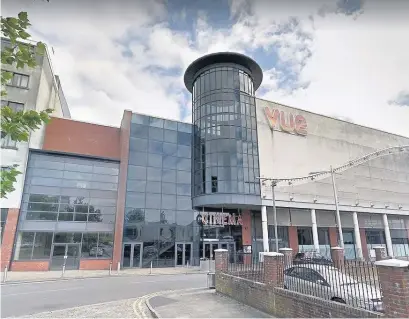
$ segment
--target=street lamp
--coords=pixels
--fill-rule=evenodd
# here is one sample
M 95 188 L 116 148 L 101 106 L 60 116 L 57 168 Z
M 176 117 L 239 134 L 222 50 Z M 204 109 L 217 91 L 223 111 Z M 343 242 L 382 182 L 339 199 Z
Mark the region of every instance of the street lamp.
M 278 183 L 274 180 L 273 179 L 271 183 L 272 191 L 273 210 L 274 221 L 275 237 L 275 250 L 277 253 L 279 252 L 278 247 L 278 232 L 277 219 L 277 215 L 275 199 L 275 187 L 277 184 Z
M 329 173 L 331 174 L 334 197 L 336 212 L 336 217 L 338 229 L 339 239 L 339 243 L 340 247 L 344 248 L 344 242 L 343 238 L 342 227 L 340 217 L 338 202 L 338 198 L 337 193 L 335 179 L 335 173 L 332 166 L 330 166 L 330 171 L 328 171 L 310 172 L 309 175 L 314 175 L 318 174 Z

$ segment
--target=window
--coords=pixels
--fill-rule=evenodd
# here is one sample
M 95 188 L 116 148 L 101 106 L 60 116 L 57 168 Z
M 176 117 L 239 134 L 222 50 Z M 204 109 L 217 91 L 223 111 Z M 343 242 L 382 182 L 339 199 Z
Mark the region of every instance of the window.
M 29 78 L 29 76 L 27 75 L 17 73 L 13 73 L 13 75 L 12 77 L 7 84 L 11 86 L 14 86 L 22 88 L 28 88 Z
M 298 241 L 299 245 L 313 245 L 312 232 L 312 228 L 297 228 Z
M 1 221 L 0 219 L 1 223 L 1 241 L 2 241 L 4 230 L 7 218 L 8 212 L 8 208 L 1 208 Z
M 23 111 L 24 109 L 24 104 L 15 102 L 5 101 L 4 102 L 2 99 L 1 104 L 2 107 L 7 106 L 9 107 L 15 112 Z M 4 136 L 6 137 L 1 137 L 1 147 L 4 148 L 16 148 L 17 144 L 17 141 L 12 140 L 9 135 Z
M 217 176 L 212 176 L 211 179 L 212 184 L 211 185 L 211 189 L 212 193 L 216 193 L 218 190 Z

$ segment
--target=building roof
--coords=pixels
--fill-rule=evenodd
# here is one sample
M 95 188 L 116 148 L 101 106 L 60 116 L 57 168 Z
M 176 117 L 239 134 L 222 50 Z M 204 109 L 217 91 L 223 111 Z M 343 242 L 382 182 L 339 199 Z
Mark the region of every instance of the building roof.
M 203 56 L 197 59 L 190 64 L 186 70 L 184 76 L 184 82 L 187 89 L 192 93 L 195 74 L 201 69 L 205 68 L 207 66 L 218 63 L 233 63 L 241 65 L 246 68 L 250 70 L 254 85 L 254 90 L 257 90 L 261 84 L 263 77 L 263 73 L 261 67 L 254 60 L 249 57 L 239 53 L 233 52 L 217 52 L 219 53 L 214 53 Z

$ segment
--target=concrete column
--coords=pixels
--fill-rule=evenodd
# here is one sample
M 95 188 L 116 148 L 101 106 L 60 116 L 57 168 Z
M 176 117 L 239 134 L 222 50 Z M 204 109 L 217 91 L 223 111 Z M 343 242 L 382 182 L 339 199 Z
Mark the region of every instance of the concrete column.
M 264 253 L 264 283 L 269 286 L 282 288 L 284 285 L 284 258 L 283 254 L 274 252 Z
M 388 252 L 388 256 L 393 258 L 393 253 L 392 242 L 391 238 L 390 231 L 389 227 L 387 214 L 383 214 L 383 222 L 385 235 L 387 251 Z
M 261 209 L 262 230 L 263 244 L 263 251 L 265 252 L 269 252 L 269 241 L 268 230 L 267 215 L 267 211 L 266 206 L 262 206 Z
M 287 267 L 292 265 L 292 261 L 293 251 L 291 248 L 280 248 L 279 251 L 279 253 L 283 254 L 284 258 L 284 267 Z
M 228 270 L 228 250 L 226 249 L 217 249 L 213 252 L 215 252 L 215 271 L 218 272 L 227 272 Z
M 382 301 L 385 314 L 385 318 L 409 318 L 409 261 L 405 261 L 396 259 L 389 259 L 387 260 L 377 261 L 375 264 L 378 270 L 378 276 L 383 296 Z
M 336 268 L 343 268 L 344 264 L 344 249 L 341 247 L 331 247 L 331 255 L 333 263 Z
M 311 209 L 311 217 L 312 227 L 313 243 L 315 251 L 319 252 L 319 246 L 318 231 L 316 219 L 316 214 L 315 209 Z
M 360 232 L 358 219 L 357 212 L 353 212 L 353 216 L 354 232 L 355 241 L 356 251 L 357 256 L 359 260 L 363 260 L 363 254 L 361 238 Z
M 387 256 L 386 248 L 383 246 L 377 246 L 372 248 L 375 250 L 375 254 L 376 260 L 377 261 L 388 259 Z

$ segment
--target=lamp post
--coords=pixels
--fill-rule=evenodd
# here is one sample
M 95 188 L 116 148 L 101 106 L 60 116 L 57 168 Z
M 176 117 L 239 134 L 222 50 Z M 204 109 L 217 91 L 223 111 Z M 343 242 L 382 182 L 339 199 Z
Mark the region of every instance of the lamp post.
M 278 238 L 277 215 L 275 199 L 275 187 L 277 184 L 275 180 L 272 180 L 271 184 L 272 192 L 273 210 L 274 221 L 275 239 L 275 250 L 277 253 L 279 252 L 278 247 Z
M 339 241 L 338 245 L 343 248 L 344 248 L 344 242 L 343 238 L 342 227 L 340 217 L 338 202 L 338 198 L 335 179 L 335 174 L 334 170 L 332 166 L 330 166 L 330 171 L 328 171 L 310 172 L 309 175 L 314 175 L 324 173 L 330 173 L 331 175 L 333 189 L 335 205 L 336 213 L 336 217 L 338 232 L 338 241 Z

